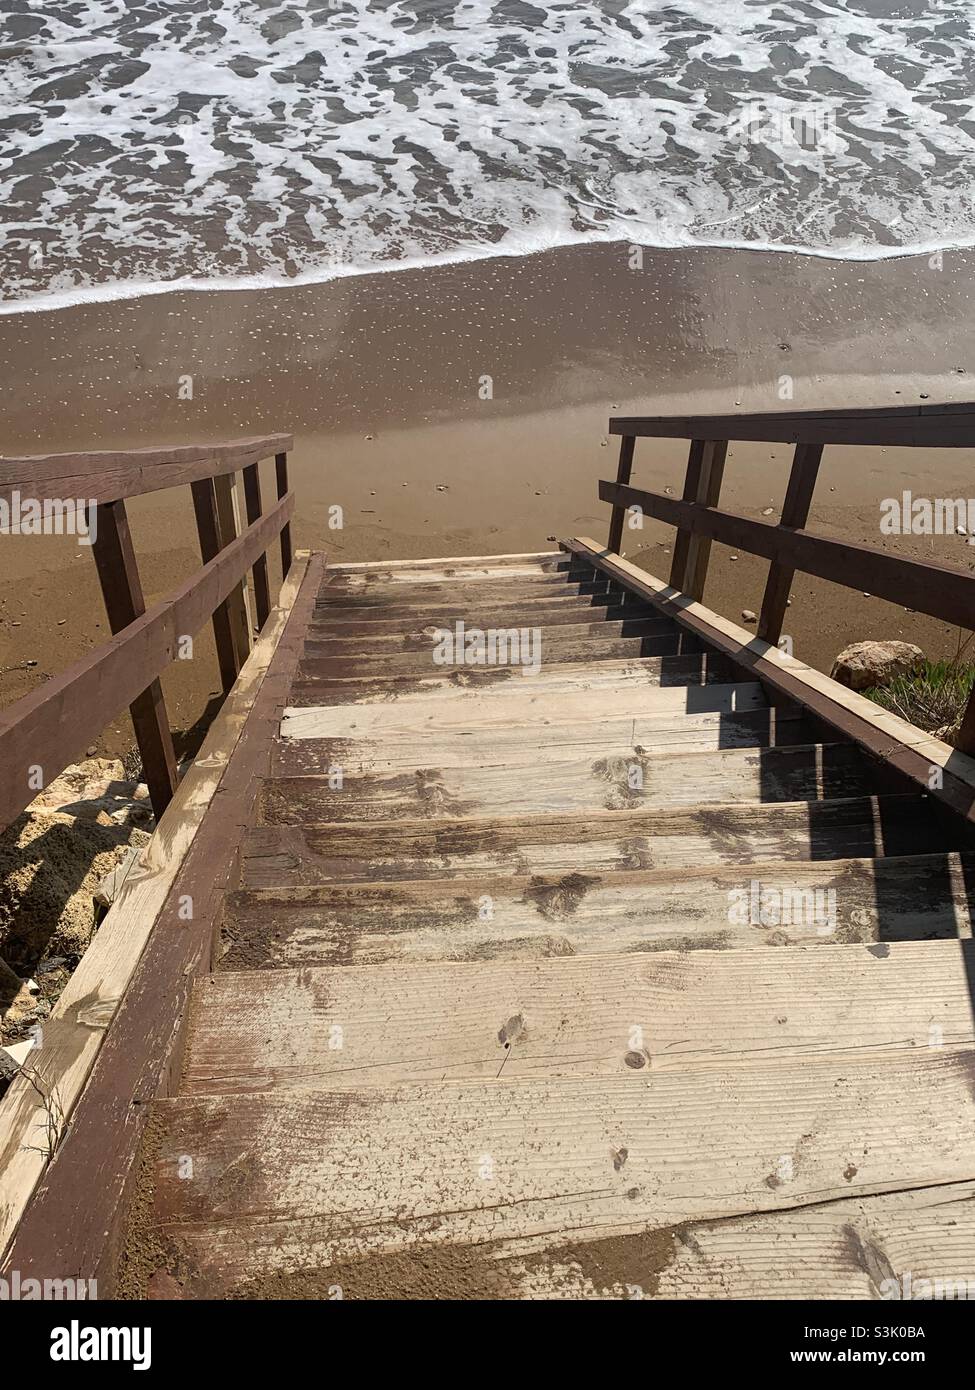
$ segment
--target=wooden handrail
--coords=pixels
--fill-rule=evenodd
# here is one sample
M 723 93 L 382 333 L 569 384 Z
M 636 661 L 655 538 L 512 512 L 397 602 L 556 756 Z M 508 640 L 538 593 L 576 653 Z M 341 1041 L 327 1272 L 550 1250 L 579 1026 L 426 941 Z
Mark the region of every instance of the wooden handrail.
M 295 497 L 291 492 L 166 599 L 152 606 L 111 640 L 0 713 L 0 827 L 6 827 L 39 793 L 32 771 L 39 768 L 44 786 L 83 752 L 86 745 L 122 710 L 131 704 L 176 657 L 180 638 L 198 631 L 292 517 Z
M 657 437 L 696 440 L 726 440 L 795 443 L 888 445 L 911 447 L 975 447 L 975 403 L 951 403 L 944 404 L 858 409 L 770 412 L 748 414 L 685 416 L 611 417 L 608 432 L 626 437 Z
M 86 504 L 110 502 L 239 471 L 263 459 L 289 452 L 293 447 L 292 436 L 278 434 L 209 444 L 164 448 L 13 457 L 0 456 L 0 498 L 8 501 L 15 490 L 38 501 L 82 499 Z
M 154 811 L 159 817 L 175 791 L 179 772 L 159 677 L 175 654 L 175 637 L 193 636 L 207 618 L 212 618 L 224 692 L 231 689 L 251 647 L 251 624 L 244 585 L 247 569 L 252 568 L 257 630 L 261 630 L 271 611 L 266 556 L 267 545 L 279 535 L 285 575 L 291 560 L 290 520 L 295 502 L 287 486 L 287 452 L 294 444 L 290 435 L 276 434 L 204 445 L 22 457 L 0 457 L 0 499 L 14 516 L 14 502 L 52 503 L 52 515 L 63 516 L 67 510 L 85 515 L 113 640 L 0 715 L 0 757 L 4 775 L 0 795 L 0 826 L 5 827 L 128 704 Z M 203 571 L 147 613 L 126 514 L 125 499 L 185 484 L 191 485 L 203 563 Z M 278 504 L 262 516 L 258 463 L 275 458 Z M 240 535 L 234 487 L 236 471 L 243 473 L 247 526 Z
M 678 417 L 613 417 L 609 432 L 623 436 L 616 482 L 599 481 L 599 498 L 612 504 L 608 551 L 614 555 L 620 548 L 626 515 L 648 515 L 678 527 L 669 585 L 690 600 L 702 600 L 711 540 L 716 540 L 771 561 L 759 620 L 758 637 L 774 645 L 779 641 L 792 577 L 796 570 L 894 602 L 968 629 L 975 629 L 975 574 L 959 566 L 893 555 L 881 549 L 821 535 L 805 529 L 824 448 L 827 444 L 975 447 L 975 404 L 953 403 L 926 406 Z M 796 447 L 780 522 L 766 522 L 718 508 L 726 450 L 732 440 L 792 442 Z M 683 438 L 691 440 L 682 498 L 678 499 L 630 485 L 634 447 L 637 437 Z M 975 754 L 975 695 L 973 691 L 955 745 L 962 751 Z

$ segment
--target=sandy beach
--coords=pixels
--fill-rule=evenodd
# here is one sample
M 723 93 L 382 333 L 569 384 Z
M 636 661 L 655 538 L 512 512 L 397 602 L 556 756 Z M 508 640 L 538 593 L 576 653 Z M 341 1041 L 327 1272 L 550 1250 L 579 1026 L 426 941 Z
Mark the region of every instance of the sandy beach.
M 334 561 L 547 549 L 555 536 L 605 535 L 609 510 L 596 500 L 597 479 L 615 475 L 617 442 L 605 433 L 609 415 L 788 408 L 812 408 L 970 399 L 975 358 L 970 318 L 975 252 L 860 262 L 754 251 L 641 249 L 620 243 L 346 278 L 286 289 L 164 294 L 0 316 L 0 437 L 5 455 L 188 442 L 284 430 L 296 436 L 290 471 L 298 499 L 295 544 L 325 548 Z M 0 591 L 0 700 L 7 704 L 102 640 L 107 632 L 90 555 L 70 537 L 6 539 Z M 966 537 L 889 538 L 879 535 L 879 502 L 904 488 L 938 496 L 970 495 L 971 451 L 828 449 L 813 508 L 812 529 L 975 566 Z M 932 658 L 954 652 L 959 635 L 945 625 L 848 590 L 797 576 L 788 629 L 798 656 L 823 668 L 850 639 L 896 637 L 918 642 Z M 199 563 L 188 488 L 131 502 L 130 516 L 148 598 L 160 597 Z M 753 516 L 781 505 L 791 455 L 784 446 L 736 446 L 731 449 L 722 501 Z M 192 727 L 219 689 L 208 630 L 192 663 L 181 662 L 163 678 L 174 727 Z M 705 599 L 728 617 L 760 604 L 766 565 L 716 546 Z M 638 448 L 633 481 L 679 492 L 687 446 L 679 442 L 644 441 Z M 673 532 L 650 521 L 624 541 L 627 557 L 666 577 Z M 107 730 L 99 752 L 119 754 L 132 744 L 124 717 Z M 342 528 L 329 526 L 335 507 L 342 508 Z

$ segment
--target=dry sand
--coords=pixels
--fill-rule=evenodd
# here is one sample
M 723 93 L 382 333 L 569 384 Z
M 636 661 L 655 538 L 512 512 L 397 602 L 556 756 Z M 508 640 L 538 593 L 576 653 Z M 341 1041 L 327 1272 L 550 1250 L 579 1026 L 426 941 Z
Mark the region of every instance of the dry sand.
M 335 561 L 545 549 L 550 536 L 605 535 L 609 510 L 596 500 L 596 479 L 615 473 L 615 443 L 605 430 L 609 414 L 783 408 L 781 377 L 791 378 L 794 408 L 968 399 L 975 366 L 970 310 L 975 255 L 966 252 L 865 264 L 759 252 L 644 251 L 642 268 L 631 268 L 632 249 L 621 245 L 566 248 L 524 258 L 373 275 L 284 290 L 164 295 L 0 318 L 0 371 L 7 386 L 0 407 L 0 449 L 7 454 L 203 441 L 280 430 L 296 435 L 291 474 L 298 500 L 295 543 L 325 548 Z M 108 635 L 89 553 L 71 538 L 4 538 L 0 571 L 0 703 L 9 703 Z M 879 500 L 905 488 L 935 497 L 972 495 L 973 450 L 829 449 L 813 507 L 813 529 L 975 566 L 966 537 L 887 539 L 878 534 Z M 797 577 L 788 625 L 798 656 L 824 667 L 847 641 L 869 637 L 914 639 L 932 656 L 954 652 L 959 637 L 944 625 L 835 586 Z M 148 598 L 160 597 L 199 563 L 188 488 L 132 501 L 129 511 Z M 733 447 L 722 500 L 754 516 L 781 504 L 791 451 L 775 445 Z M 208 630 L 192 662 L 179 663 L 164 679 L 173 725 L 184 730 L 204 716 L 219 687 Z M 729 617 L 759 606 L 766 565 L 716 546 L 706 600 Z M 638 444 L 634 482 L 679 490 L 687 445 L 665 440 Z M 673 532 L 653 522 L 624 541 L 628 557 L 665 576 Z M 132 742 L 123 716 L 108 729 L 98 751 L 117 755 Z M 343 529 L 329 528 L 329 507 L 343 508 Z

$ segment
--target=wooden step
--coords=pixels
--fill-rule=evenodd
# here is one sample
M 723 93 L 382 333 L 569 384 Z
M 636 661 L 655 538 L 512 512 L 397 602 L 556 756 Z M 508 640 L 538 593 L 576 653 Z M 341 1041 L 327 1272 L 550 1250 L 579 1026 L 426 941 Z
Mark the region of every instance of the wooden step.
M 406 819 L 391 822 L 290 823 L 282 819 L 267 826 L 246 830 L 240 847 L 244 882 L 256 887 L 356 879 L 382 881 L 492 875 L 590 873 L 639 869 L 682 869 L 775 860 L 783 862 L 935 852 L 972 847 L 972 833 L 934 817 L 925 797 L 909 795 L 837 799 L 679 806 L 565 815 L 554 825 L 549 817 L 529 815 L 468 820 Z M 287 868 L 288 878 L 275 877 Z
M 517 807 L 520 812 L 552 817 L 579 811 L 620 811 L 653 806 L 707 804 L 711 802 L 771 802 L 869 794 L 877 790 L 866 762 L 853 745 L 805 745 L 770 748 L 732 748 L 706 753 L 667 752 L 598 756 L 569 754 L 542 765 L 510 765 L 503 762 L 471 766 L 428 767 L 359 776 L 343 773 L 340 787 L 330 778 L 270 779 L 264 787 L 264 817 L 287 815 L 293 821 L 378 821 L 421 816 L 462 818 L 506 815 Z
M 546 556 L 494 563 L 489 556 L 468 564 L 448 563 L 417 566 L 376 564 L 355 569 L 348 567 L 329 567 L 319 593 L 328 593 L 341 589 L 427 587 L 431 584 L 452 583 L 475 587 L 496 583 L 511 583 L 519 586 L 526 581 L 555 580 L 573 575 L 594 579 L 604 578 L 589 564 L 557 552 Z
M 662 686 L 659 658 L 561 664 L 532 676 L 518 667 L 472 668 L 474 679 L 460 670 L 430 686 L 392 698 L 381 688 L 370 695 L 369 681 L 363 681 L 357 698 L 344 705 L 297 705 L 303 691 L 314 696 L 314 683 L 292 687 L 292 705 L 283 712 L 280 732 L 287 737 L 361 736 L 366 733 L 414 733 L 423 729 L 455 727 L 472 729 L 538 722 L 571 722 L 590 717 L 621 717 L 642 715 L 745 711 L 768 707 L 766 698 L 759 682 L 710 683 L 699 686 Z
M 333 584 L 322 588 L 315 605 L 316 613 L 326 613 L 336 604 L 349 611 L 393 607 L 424 611 L 445 603 L 455 604 L 467 590 L 449 580 L 441 583 L 383 585 L 366 583 L 353 585 Z M 496 603 L 526 603 L 533 599 L 547 601 L 557 596 L 584 597 L 613 594 L 619 602 L 620 588 L 605 578 L 571 575 L 546 575 L 531 579 L 481 581 L 471 588 L 470 598 L 482 610 Z
M 470 599 L 459 598 L 456 592 L 445 601 L 416 605 L 399 603 L 394 605 L 349 605 L 338 603 L 318 606 L 314 611 L 308 631 L 324 630 L 333 631 L 343 625 L 355 632 L 396 633 L 408 628 L 435 623 L 453 622 L 460 619 L 483 626 L 507 626 L 529 622 L 534 626 L 599 620 L 606 614 L 646 613 L 646 601 L 619 591 L 602 590 L 585 596 L 559 591 L 543 598 L 479 604 Z
M 975 1045 L 969 977 L 975 977 L 975 942 L 896 942 L 880 950 L 846 946 L 719 952 L 707 951 L 454 964 L 285 969 L 217 974 L 196 985 L 181 1092 L 190 1096 L 377 1086 L 450 1080 L 616 1075 L 643 1069 L 648 1078 L 667 1071 L 694 1072 L 739 1066 L 789 1067 L 802 1060 L 900 1057 L 937 1045 L 943 1058 Z
M 265 857 L 259 874 L 246 862 L 244 884 L 253 885 L 226 895 L 224 923 L 226 970 L 319 964 L 372 964 L 390 961 L 470 961 L 638 951 L 750 948 L 760 946 L 931 939 L 970 934 L 971 855 L 943 854 L 813 861 L 742 863 L 709 868 L 661 869 L 474 878 L 457 881 L 421 880 L 363 884 L 315 881 L 315 866 L 301 858 L 301 831 L 279 836 L 277 858 Z
M 431 622 L 418 627 L 377 635 L 366 625 L 355 634 L 333 633 L 326 624 L 310 627 L 304 647 L 304 656 L 323 658 L 331 655 L 346 656 L 350 655 L 379 656 L 411 652 L 429 655 L 444 630 L 455 632 L 455 624 Z M 670 620 L 645 612 L 641 616 L 549 625 L 532 625 L 544 648 L 570 646 L 584 639 L 599 638 L 608 641 L 674 634 L 678 627 Z M 496 624 L 499 628 L 519 630 L 524 624 L 516 620 L 511 623 Z
M 394 560 L 350 561 L 327 565 L 326 575 L 383 572 L 400 572 L 440 570 L 449 568 L 452 574 L 464 575 L 487 566 L 504 568 L 521 566 L 526 564 L 573 563 L 588 563 L 584 561 L 577 561 L 560 548 L 538 552 L 501 553 L 496 555 L 447 557 L 423 557 Z
M 533 678 L 552 667 L 570 663 L 610 661 L 679 655 L 680 643 L 676 632 L 651 632 L 644 636 L 615 637 L 601 635 L 549 640 L 539 630 L 508 628 L 496 630 L 493 638 L 482 628 L 480 641 L 493 641 L 503 659 L 498 665 L 472 666 L 464 664 L 464 648 L 457 649 L 457 640 L 452 637 L 451 660 L 437 660 L 439 642 L 429 640 L 420 649 L 369 655 L 349 649 L 344 653 L 325 643 L 307 641 L 296 675 L 298 681 L 312 683 L 318 679 L 385 679 L 391 676 L 436 677 L 451 672 L 516 670 L 526 677 Z
M 442 668 L 441 674 L 415 676 L 369 677 L 321 677 L 293 682 L 290 694 L 290 704 L 297 708 L 317 706 L 387 702 L 409 695 L 442 694 L 452 689 L 460 691 L 489 690 L 511 679 L 523 679 L 523 673 L 517 668 L 465 667 L 461 668 Z M 694 644 L 681 640 L 681 654 L 639 659 L 640 678 L 644 684 L 674 687 L 723 684 L 735 684 L 739 670 L 725 658 L 691 650 Z M 622 667 L 631 672 L 634 662 L 598 661 L 585 663 L 590 674 L 589 689 L 598 689 L 608 682 L 600 678 L 600 667 Z M 559 663 L 558 668 L 545 671 L 546 679 L 566 682 L 569 689 L 578 688 L 574 663 Z M 610 673 L 609 684 L 613 684 L 615 670 Z M 574 669 L 566 676 L 566 669 L 570 664 Z
M 183 1293 L 215 1297 L 284 1271 L 319 1270 L 372 1255 L 416 1254 L 430 1246 L 473 1246 L 470 1259 L 487 1261 L 515 1241 L 534 1250 L 676 1226 L 689 1221 L 713 1221 L 957 1181 L 975 1169 L 975 1104 L 970 1083 L 975 1056 L 969 1048 L 946 1056 L 933 1046 L 903 1058 L 803 1058 L 790 1065 L 514 1081 L 444 1081 L 438 1084 L 189 1098 L 155 1103 L 160 1132 L 152 1220 L 155 1236 L 173 1248 Z M 192 1157 L 192 1181 L 186 1180 L 186 1156 Z
M 814 726 L 797 708 L 772 707 L 739 713 L 721 714 L 668 715 L 506 727 L 486 732 L 428 731 L 412 739 L 343 739 L 281 738 L 275 741 L 271 767 L 275 776 L 322 775 L 339 766 L 347 774 L 380 773 L 400 769 L 459 767 L 492 763 L 514 767 L 537 766 L 542 758 L 547 761 L 584 756 L 637 756 L 678 750 L 686 752 L 716 751 L 722 748 L 779 746 L 811 743 L 816 739 Z
M 595 603 L 583 599 L 528 607 L 517 603 L 489 609 L 475 609 L 453 605 L 445 609 L 426 609 L 423 613 L 390 618 L 358 613 L 336 607 L 316 614 L 307 629 L 309 640 L 328 639 L 374 643 L 428 640 L 428 634 L 436 628 L 451 627 L 460 620 L 471 623 L 473 614 L 481 626 L 507 627 L 528 624 L 542 629 L 544 636 L 559 636 L 564 628 L 571 629 L 570 635 L 583 635 L 586 629 L 591 635 L 612 631 L 608 624 L 652 620 L 661 625 L 659 630 L 677 631 L 675 623 L 644 603 Z

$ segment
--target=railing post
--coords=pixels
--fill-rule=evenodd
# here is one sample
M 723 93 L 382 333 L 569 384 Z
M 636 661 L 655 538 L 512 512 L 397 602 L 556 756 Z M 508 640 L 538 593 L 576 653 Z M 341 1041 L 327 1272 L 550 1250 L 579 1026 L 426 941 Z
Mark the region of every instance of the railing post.
M 288 493 L 287 453 L 280 453 L 275 456 L 276 479 L 278 501 Z M 282 572 L 282 577 L 286 576 L 290 568 L 292 559 L 290 523 L 281 530 L 280 537 Z
M 628 485 L 630 481 L 635 442 L 635 436 L 622 436 L 617 473 L 617 484 Z M 611 517 L 607 545 L 607 550 L 611 553 L 619 553 L 622 542 L 622 535 L 626 508 L 620 504 L 613 507 Z
M 96 531 L 92 549 L 110 627 L 114 635 L 145 613 L 145 602 L 123 499 L 96 506 L 94 519 Z M 156 678 L 131 704 L 130 713 L 153 809 L 157 820 L 171 800 L 178 783 L 178 767 L 160 681 Z
M 728 446 L 727 441 L 693 440 L 690 447 L 683 491 L 683 500 L 713 507 L 718 503 Z M 703 597 L 711 546 L 711 538 L 698 535 L 688 528 L 677 528 L 670 579 L 670 585 L 697 601 Z
M 252 571 L 252 578 L 256 615 L 256 625 L 258 630 L 262 629 L 270 613 L 270 598 L 266 554 L 262 554 L 255 562 Z M 259 464 L 255 463 L 242 470 L 246 516 L 249 525 L 258 520 L 262 514 L 262 507 L 259 470 Z
M 803 528 L 807 520 L 823 452 L 823 445 L 799 442 L 796 447 L 780 521 L 781 526 L 797 529 Z M 757 629 L 758 637 L 772 644 L 777 644 L 780 636 L 789 594 L 795 571 L 792 567 L 773 562 L 770 566 Z
M 238 531 L 237 512 L 234 491 L 234 474 L 226 474 L 213 478 L 219 531 L 220 549 L 224 548 L 237 538 Z M 241 668 L 250 650 L 250 625 L 244 581 L 243 578 L 228 596 L 227 604 L 235 646 L 237 670 Z
M 208 478 L 192 482 L 191 487 L 203 562 L 207 563 L 216 556 L 222 547 L 213 479 Z M 226 599 L 213 612 L 212 621 L 222 684 L 225 693 L 229 692 L 235 682 L 237 674 L 235 643 Z

